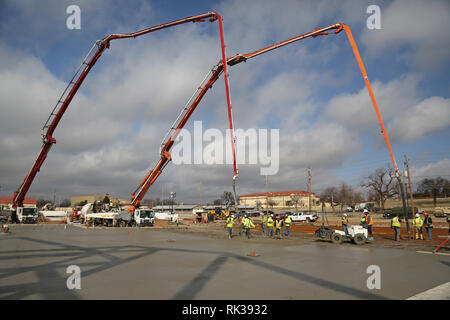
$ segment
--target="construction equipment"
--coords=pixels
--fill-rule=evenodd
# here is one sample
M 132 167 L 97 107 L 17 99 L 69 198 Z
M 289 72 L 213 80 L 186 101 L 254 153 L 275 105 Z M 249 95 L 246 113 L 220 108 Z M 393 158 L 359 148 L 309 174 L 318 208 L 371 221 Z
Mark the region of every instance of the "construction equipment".
M 135 38 L 145 34 L 189 22 L 202 22 L 206 19 L 211 22 L 218 21 L 219 25 L 221 50 L 225 75 L 225 85 L 227 92 L 227 98 L 230 120 L 230 124 L 232 123 L 231 112 L 231 105 L 229 92 L 228 77 L 225 60 L 226 59 L 222 17 L 216 12 L 210 12 L 204 14 L 188 17 L 130 33 L 116 34 L 112 34 L 101 40 L 96 41 L 84 59 L 55 105 L 50 114 L 42 129 L 42 136 L 43 144 L 41 150 L 32 167 L 22 183 L 14 194 L 13 199 L 13 212 L 12 217 L 14 222 L 17 222 L 17 216 L 19 213 L 19 208 L 23 208 L 23 201 L 36 175 L 40 170 L 53 144 L 57 141 L 53 136 L 55 130 L 65 112 L 87 75 L 105 50 L 110 47 L 110 41 L 117 39 Z M 98 49 L 94 52 L 95 46 Z
M 132 211 L 139 206 L 147 191 L 160 175 L 171 159 L 170 150 L 174 143 L 178 135 L 206 93 L 213 85 L 217 80 L 222 72 L 226 73 L 225 66 L 222 59 L 210 71 L 203 80 L 182 110 L 168 132 L 164 137 L 160 147 L 160 159 L 154 168 L 148 172 L 146 176 L 131 196 L 132 201 L 129 210 Z M 320 36 L 328 35 L 328 31 L 333 31 L 337 34 L 344 30 L 352 48 L 363 77 L 370 96 L 382 130 L 394 167 L 398 173 L 398 168 L 395 161 L 387 134 L 365 69 L 351 31 L 349 27 L 341 23 L 337 23 L 323 28 L 317 29 L 311 32 L 274 44 L 253 52 L 245 54 L 237 54 L 234 56 L 226 59 L 226 64 L 233 66 L 247 60 L 297 41 L 310 37 L 314 38 Z M 227 88 L 227 97 L 234 163 L 233 191 L 236 205 L 239 204 L 236 198 L 235 181 L 238 175 L 237 165 L 236 165 L 233 129 L 233 122 L 229 97 L 229 91 Z
M 45 159 L 47 153 L 56 140 L 51 136 L 71 100 L 89 71 L 101 55 L 105 48 L 109 48 L 111 40 L 138 36 L 147 33 L 190 21 L 201 21 L 208 17 L 212 21 L 219 20 L 222 54 L 222 58 L 210 71 L 184 107 L 162 141 L 160 151 L 160 159 L 154 168 L 150 171 L 131 195 L 131 204 L 128 210 L 132 213 L 140 206 L 141 202 L 147 191 L 160 175 L 171 159 L 170 151 L 178 135 L 206 93 L 217 80 L 222 72 L 224 73 L 228 112 L 234 164 L 233 189 L 236 205 L 239 204 L 236 196 L 235 183 L 238 176 L 238 171 L 236 162 L 234 129 L 228 80 L 227 65 L 232 66 L 291 43 L 307 38 L 328 35 L 328 31 L 333 31 L 337 34 L 344 30 L 352 48 L 370 96 L 381 127 L 384 138 L 398 179 L 400 180 L 399 172 L 382 119 L 361 58 L 349 26 L 340 23 L 334 24 L 275 44 L 247 54 L 238 54 L 227 59 L 225 55 L 225 46 L 223 37 L 222 18 L 214 12 L 198 16 L 191 17 L 128 34 L 111 35 L 103 40 L 95 42 L 99 48 L 87 64 L 86 62 L 95 45 L 91 50 L 60 99 L 51 114 L 43 129 L 48 129 L 43 136 L 44 145 L 32 169 L 19 189 L 14 195 L 14 204 L 20 207 L 30 185 Z M 87 65 L 77 80 L 73 82 L 83 64 Z M 68 95 L 63 99 L 66 91 L 73 83 L 73 86 Z

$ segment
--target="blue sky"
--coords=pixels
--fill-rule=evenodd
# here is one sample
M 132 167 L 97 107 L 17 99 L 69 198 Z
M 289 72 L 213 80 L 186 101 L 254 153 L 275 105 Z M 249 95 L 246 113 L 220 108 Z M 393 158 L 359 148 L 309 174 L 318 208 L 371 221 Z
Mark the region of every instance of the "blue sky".
M 450 5 L 448 1 L 266 1 L 95 1 L 7 1 L 0 3 L 0 97 L 1 119 L 0 194 L 10 196 L 26 175 L 40 149 L 40 129 L 64 87 L 93 43 L 109 34 L 128 32 L 189 16 L 217 10 L 223 17 L 228 56 L 249 52 L 340 21 L 350 26 L 360 51 L 382 114 L 398 165 L 403 170 L 404 155 L 408 154 L 415 184 L 424 177 L 444 176 L 449 179 L 450 159 L 448 138 L 450 131 L 450 39 L 443 35 L 450 27 Z M 57 141 L 29 192 L 30 196 L 51 198 L 56 189 L 59 199 L 82 194 L 109 193 L 119 197 L 127 197 L 158 159 L 158 150 L 162 137 L 203 76 L 220 59 L 218 23 L 203 22 L 183 25 L 133 39 L 113 41 L 92 70 L 54 134 Z M 344 181 L 358 187 L 362 177 L 390 162 L 375 114 L 345 33 L 341 32 L 295 43 L 229 68 L 235 126 L 242 129 L 263 128 L 280 129 L 280 169 L 278 174 L 269 178 L 271 190 L 306 189 L 306 169 L 312 167 L 314 192 Z M 176 192 L 179 201 L 199 202 L 199 184 L 203 186 L 203 199 L 211 201 L 231 187 L 232 165 L 175 166 L 171 163 L 149 193 L 150 197 L 161 197 L 162 188 Z M 200 104 L 186 128 L 191 129 L 194 120 L 202 120 L 205 128 L 227 129 L 226 102 L 222 77 Z M 265 178 L 259 175 L 259 166 L 243 165 L 240 170 L 238 189 L 240 194 L 263 191 Z M 381 10 L 381 30 L 369 30 L 366 25 L 368 4 L 377 4 Z M 81 30 L 68 30 L 66 7 L 75 3 L 81 8 Z

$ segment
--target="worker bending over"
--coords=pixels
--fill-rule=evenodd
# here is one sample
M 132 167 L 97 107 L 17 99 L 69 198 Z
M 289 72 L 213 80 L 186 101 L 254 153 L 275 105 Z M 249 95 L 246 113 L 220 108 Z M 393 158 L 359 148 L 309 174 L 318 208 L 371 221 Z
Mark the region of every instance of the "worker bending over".
M 417 218 L 413 219 L 413 224 L 415 231 L 415 237 L 416 241 L 419 237 L 419 233 L 420 235 L 420 239 L 423 240 L 423 221 L 419 214 L 418 212 L 415 216 Z

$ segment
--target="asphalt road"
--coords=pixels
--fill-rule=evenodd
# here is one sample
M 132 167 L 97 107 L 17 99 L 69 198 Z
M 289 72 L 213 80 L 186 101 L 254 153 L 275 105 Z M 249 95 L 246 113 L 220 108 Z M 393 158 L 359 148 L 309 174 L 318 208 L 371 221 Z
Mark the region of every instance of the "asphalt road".
M 353 245 L 335 245 L 312 240 L 306 244 L 278 241 L 260 243 L 243 239 L 215 239 L 197 235 L 151 229 L 125 228 L 109 229 L 85 229 L 73 226 L 53 225 L 13 225 L 10 235 L 0 237 L 0 299 L 203 299 L 284 299 L 405 299 L 450 282 L 450 256 L 417 253 L 411 250 L 373 248 Z M 72 274 L 66 271 L 71 264 L 80 267 L 80 289 L 68 290 L 67 281 Z M 369 289 L 366 282 L 374 274 L 366 272 L 370 265 L 378 266 L 380 271 L 380 289 Z M 253 251 L 257 256 L 248 256 Z

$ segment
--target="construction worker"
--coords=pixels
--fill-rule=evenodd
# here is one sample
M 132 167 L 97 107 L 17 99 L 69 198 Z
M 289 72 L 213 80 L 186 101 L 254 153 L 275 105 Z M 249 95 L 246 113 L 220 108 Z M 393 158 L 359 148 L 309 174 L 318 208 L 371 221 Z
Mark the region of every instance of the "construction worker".
M 349 222 L 347 216 L 348 215 L 344 213 L 343 217 L 342 218 L 342 226 L 343 230 L 347 236 L 348 233 L 348 226 Z
M 250 233 L 250 229 L 255 227 L 255 226 L 251 220 L 251 218 L 250 220 L 246 214 L 244 220 L 243 224 L 245 229 L 245 233 L 248 239 L 252 238 L 251 237 Z
M 364 209 L 366 225 L 366 227 L 368 230 L 368 237 L 371 241 L 373 238 L 372 229 L 373 221 L 368 210 L 366 209 Z
M 391 228 L 393 228 L 395 232 L 395 241 L 399 241 L 400 233 L 400 226 L 401 228 L 400 220 L 398 216 L 398 214 L 397 213 L 393 219 L 392 218 L 391 224 Z
M 267 218 L 265 214 L 263 213 L 261 213 L 262 219 L 261 225 L 262 235 L 265 236 L 266 236 L 266 230 L 267 222 Z
M 273 225 L 274 227 L 273 215 L 270 215 L 267 221 L 267 232 L 270 237 L 273 237 Z
M 446 218 L 446 220 L 449 225 L 449 236 L 450 234 L 450 214 L 448 214 Z
M 415 239 L 417 240 L 420 233 L 420 239 L 423 240 L 423 221 L 419 214 L 418 212 L 415 216 L 417 218 L 413 219 L 413 225 L 415 229 Z
M 433 226 L 432 219 L 427 212 L 423 212 L 424 217 L 424 225 L 427 231 L 428 239 L 428 240 L 432 240 L 432 232 Z
M 228 233 L 228 238 L 231 239 L 232 237 L 232 230 L 234 223 L 234 215 L 231 215 L 227 217 L 227 221 L 226 225 Z
M 292 221 L 290 217 L 291 216 L 287 216 L 284 220 L 284 228 L 283 233 L 285 236 L 289 236 L 290 234 L 290 228 Z
M 242 215 L 241 219 L 240 220 L 240 234 L 242 237 L 242 233 L 243 234 L 245 230 L 244 223 L 246 216 L 247 215 Z
M 275 224 L 276 230 L 275 235 L 279 237 L 276 238 L 280 239 L 282 226 L 282 222 L 281 218 L 277 219 L 276 218 Z
M 363 226 L 365 229 L 366 221 L 366 217 L 364 212 L 361 216 L 360 222 L 361 226 Z

